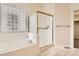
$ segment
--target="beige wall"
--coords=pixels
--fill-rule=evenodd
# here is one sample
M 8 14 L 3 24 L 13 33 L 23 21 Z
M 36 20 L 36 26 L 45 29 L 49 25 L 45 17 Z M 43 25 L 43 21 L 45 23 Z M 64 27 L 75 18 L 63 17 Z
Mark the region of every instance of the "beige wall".
M 55 23 L 56 27 L 57 25 L 61 26 L 59 27 L 54 28 L 56 29 L 55 34 L 55 44 L 56 46 L 65 47 L 70 47 L 71 43 L 70 44 L 71 39 L 70 36 L 71 38 L 70 34 L 71 36 L 70 32 L 71 34 L 70 30 L 71 31 L 71 22 L 70 24 L 71 18 L 71 13 L 70 4 L 55 4 Z M 70 26 L 70 27 L 61 27 L 63 26 L 66 25 Z
M 46 13 L 48 13 L 52 15 L 56 14 L 55 13 L 55 4 L 53 3 L 47 3 L 45 4 L 46 3 L 42 4 L 41 8 L 42 7 L 42 9 L 39 9 L 42 11 Z
M 79 3 L 72 3 L 71 6 L 72 4 L 72 9 L 73 11 L 78 10 L 79 10 Z

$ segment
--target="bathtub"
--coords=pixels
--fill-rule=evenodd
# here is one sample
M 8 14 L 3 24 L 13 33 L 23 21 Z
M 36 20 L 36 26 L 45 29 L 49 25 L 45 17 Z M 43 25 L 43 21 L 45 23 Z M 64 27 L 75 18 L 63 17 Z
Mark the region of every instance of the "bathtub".
M 0 55 L 7 55 L 5 56 L 10 55 L 18 55 L 16 56 L 21 55 L 37 55 L 39 52 L 39 48 L 37 39 L 37 35 L 34 33 L 0 33 Z M 34 51 L 33 52 L 33 50 L 34 50 Z

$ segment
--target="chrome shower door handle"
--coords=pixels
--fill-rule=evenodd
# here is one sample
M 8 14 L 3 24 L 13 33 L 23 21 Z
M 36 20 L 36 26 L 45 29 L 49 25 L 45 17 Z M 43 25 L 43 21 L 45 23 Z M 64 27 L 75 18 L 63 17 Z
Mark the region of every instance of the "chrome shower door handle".
M 47 30 L 49 27 L 49 25 L 45 26 L 47 27 L 38 27 L 38 29 L 43 29 Z

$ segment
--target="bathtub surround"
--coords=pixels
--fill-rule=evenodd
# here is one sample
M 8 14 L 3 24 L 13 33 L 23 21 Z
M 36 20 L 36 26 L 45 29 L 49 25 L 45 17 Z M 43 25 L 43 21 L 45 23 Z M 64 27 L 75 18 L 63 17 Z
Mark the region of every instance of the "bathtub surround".
M 19 50 L 21 50 L 21 51 L 25 51 L 26 48 L 26 52 L 25 52 L 27 56 L 30 53 L 30 55 L 34 54 L 33 55 L 37 55 L 39 50 L 40 50 L 38 49 L 39 47 L 37 46 L 39 44 L 37 43 L 37 35 L 32 33 L 2 33 L 0 35 L 1 36 L 1 39 L 0 39 L 0 55 L 8 55 L 9 52 L 11 54 L 11 52 L 13 52 L 14 51 L 14 53 L 12 55 L 16 55 L 16 54 L 19 55 Z M 30 51 L 35 51 L 35 48 L 36 48 L 36 52 L 33 54 L 33 52 Z M 38 47 L 37 49 L 36 47 Z M 15 51 L 17 51 L 16 53 Z M 21 52 L 20 53 L 22 55 Z M 24 49 L 24 50 L 21 49 Z M 5 36 L 3 37 L 3 36 Z M 32 40 L 30 41 L 30 40 Z M 33 41 L 31 42 L 31 41 Z M 27 52 L 28 51 L 28 52 Z M 7 53 L 7 54 L 6 53 Z M 32 53 L 32 54 L 31 54 Z
M 21 30 L 16 32 L 12 31 L 13 32 L 9 32 L 6 30 L 7 26 L 6 27 L 4 26 L 5 28 L 6 29 L 3 28 L 3 31 L 0 32 L 0 55 L 20 55 L 18 54 L 23 55 L 24 52 L 26 53 L 24 55 L 38 55 L 39 53 L 39 47 L 37 37 L 37 33 L 36 35 L 37 31 L 37 25 L 36 27 L 37 23 L 37 20 L 36 22 L 37 17 L 36 12 L 34 10 L 30 10 L 33 12 L 29 12 L 31 11 L 27 9 L 29 8 L 24 7 L 23 9 L 23 6 L 27 5 L 25 4 L 20 5 L 22 4 L 19 5 L 19 4 L 3 4 L 3 8 L 2 6 L 3 9 L 4 6 L 5 5 L 9 8 L 8 9 L 9 9 L 10 6 L 12 10 L 11 11 L 15 11 L 16 10 L 19 14 L 18 10 L 19 11 L 25 10 L 24 11 L 22 14 L 20 11 L 21 15 L 22 18 L 20 18 L 21 22 L 20 20 L 21 24 L 20 23 L 21 27 L 18 27 L 22 29 Z M 29 32 L 27 32 L 26 26 L 27 26 L 26 22 L 27 18 L 27 16 L 31 17 L 29 19 Z M 6 10 L 5 14 L 3 13 L 2 17 L 1 17 L 0 21 L 1 19 L 3 21 L 5 17 L 7 17 L 5 15 L 6 13 L 7 15 L 7 10 L 6 8 L 5 12 Z M 7 25 L 6 24 L 5 22 L 4 24 L 5 21 L 3 23 L 3 25 Z M 2 9 L 3 12 L 4 12 L 4 10 Z M 1 12 L 0 16 L 2 14 Z M 0 26 L 1 30 L 3 26 L 1 28 Z M 20 54 L 19 52 L 20 49 Z M 3 16 L 4 16 L 5 16 L 4 18 Z M 25 18 L 26 16 L 26 20 Z M 31 9 L 31 6 L 30 7 Z M 9 11 L 11 10 L 8 10 Z M 12 18 L 13 20 L 13 17 Z M 5 30 L 7 31 L 4 31 Z

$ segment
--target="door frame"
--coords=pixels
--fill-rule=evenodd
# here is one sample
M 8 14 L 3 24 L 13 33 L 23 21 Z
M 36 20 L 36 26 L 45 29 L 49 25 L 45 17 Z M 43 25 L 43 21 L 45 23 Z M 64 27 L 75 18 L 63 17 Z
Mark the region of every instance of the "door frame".
M 55 40 L 54 36 L 55 38 L 54 34 L 55 30 L 54 32 L 54 16 L 50 14 L 40 11 L 37 11 L 37 36 L 38 34 L 38 21 L 39 23 L 38 18 L 38 13 L 44 14 L 50 16 L 52 16 L 52 44 L 51 45 L 53 45 L 54 47 Z M 38 38 L 38 43 L 39 41 L 39 36 Z M 48 46 L 47 44 L 46 46 L 42 46 L 44 47 Z M 41 46 L 40 48 L 42 48 Z M 40 44 L 39 43 L 39 45 L 40 45 Z M 49 44 L 49 45 L 50 45 L 50 44 Z
M 75 18 L 74 17 L 78 15 L 79 15 L 79 13 L 79 9 L 75 10 L 74 9 L 73 15 L 74 15 L 73 18 L 73 33 L 75 36 L 74 32 L 75 33 L 74 29 L 75 31 L 75 19 L 74 21 Z M 73 36 L 74 37 L 73 40 L 73 48 L 78 48 L 76 47 L 75 46 L 75 37 Z M 76 14 L 74 13 L 78 13 L 78 14 Z M 79 21 L 79 20 L 78 19 L 78 21 Z

